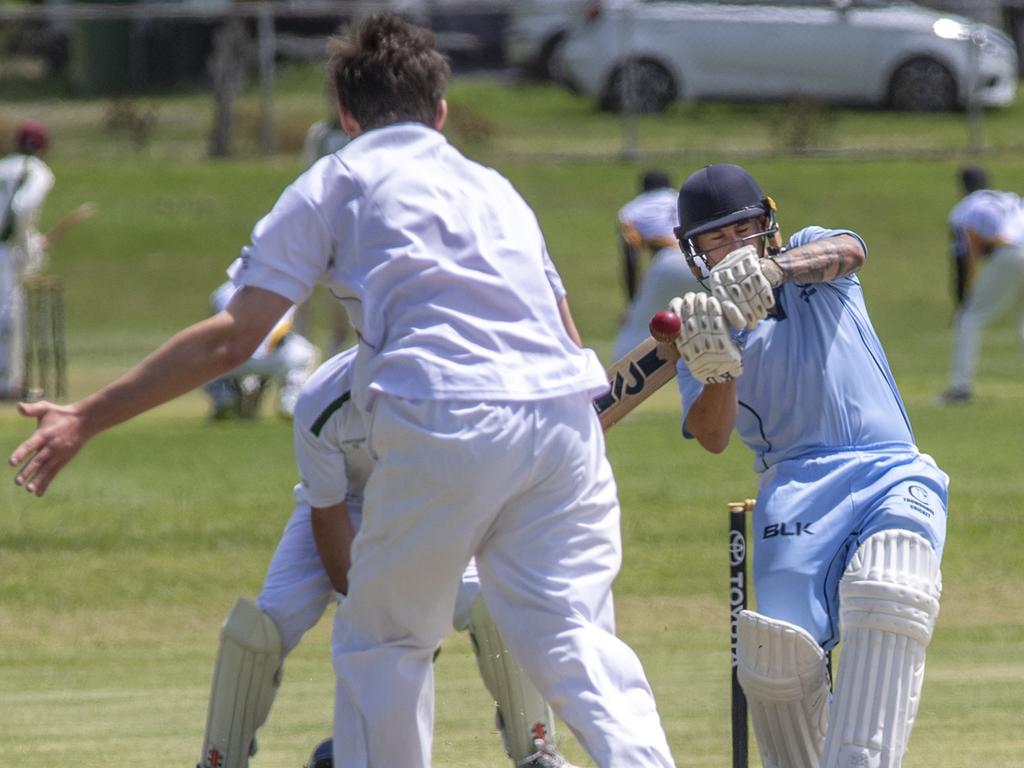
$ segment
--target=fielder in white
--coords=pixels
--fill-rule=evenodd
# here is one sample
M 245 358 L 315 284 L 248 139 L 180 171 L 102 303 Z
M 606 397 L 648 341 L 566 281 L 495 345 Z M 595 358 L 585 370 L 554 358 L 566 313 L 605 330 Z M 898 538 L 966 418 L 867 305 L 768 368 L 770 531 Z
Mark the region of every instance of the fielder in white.
M 327 360 L 306 383 L 297 402 L 293 424 L 295 455 L 302 482 L 295 488 L 296 505 L 269 566 L 258 600 L 239 599 L 226 619 L 214 671 L 205 738 L 198 768 L 245 768 L 256 751 L 256 732 L 266 720 L 280 682 L 285 659 L 333 602 L 347 591 L 348 554 L 353 532 L 360 528 L 363 490 L 374 462 L 367 449 L 365 426 L 352 401 L 352 363 L 355 347 Z M 551 710 L 508 652 L 481 598 L 475 562 L 462 575 L 453 620 L 455 630 L 471 632 L 481 675 L 497 706 L 497 719 L 506 750 L 514 765 L 541 768 L 572 768 L 557 751 L 555 725 Z
M 972 400 L 981 342 L 981 333 L 986 326 L 1015 307 L 1018 313 L 1017 330 L 1020 340 L 1024 344 L 1024 202 L 1017 194 L 986 189 L 979 189 L 965 196 L 951 211 L 949 221 L 957 242 L 961 243 L 965 267 L 964 299 L 956 316 L 951 370 L 949 386 L 938 398 L 942 404 L 965 404 Z
M 734 429 L 754 453 L 760 486 L 753 521 L 757 611 L 744 611 L 739 618 L 738 671 L 765 768 L 894 768 L 901 764 L 920 700 L 925 654 L 939 609 L 941 556 L 946 532 L 947 478 L 928 455 L 918 452 L 904 406 L 869 318 L 856 272 L 867 258 L 864 243 L 854 232 L 810 227 L 797 231 L 782 249 L 773 203 L 743 168 L 720 163 L 703 168 L 688 178 L 679 192 L 679 241 L 696 273 L 706 281 L 713 295 L 690 293 L 671 302 L 682 321 L 678 378 L 683 408 L 683 434 L 714 454 L 724 450 Z M 843 640 L 835 690 L 830 690 L 825 653 Z
M 49 132 L 40 122 L 25 122 L 16 130 L 16 151 L 0 160 L 0 399 L 24 397 L 25 316 L 23 278 L 40 267 L 45 257 L 46 237 L 38 231 L 38 218 L 42 207 L 54 184 L 54 174 L 41 158 L 49 144 Z
M 314 345 L 294 328 L 295 307 L 287 311 L 246 362 L 225 375 L 209 382 L 203 387 L 212 402 L 211 419 L 224 419 L 235 415 L 252 416 L 252 406 L 246 407 L 247 398 L 255 399 L 255 407 L 265 386 L 276 385 L 278 393 L 277 413 L 285 418 L 291 418 L 302 386 L 316 368 L 321 355 Z M 219 286 L 210 296 L 211 311 L 216 314 L 226 309 L 238 289 L 228 280 Z
M 306 300 L 319 280 L 344 302 L 360 341 L 354 366 L 353 399 L 367 416 L 369 449 L 376 461 L 365 490 L 363 523 L 353 543 L 348 596 L 336 614 L 334 663 L 339 682 L 334 737 L 336 766 L 423 768 L 430 765 L 433 725 L 432 655 L 450 628 L 461 575 L 475 554 L 484 598 L 512 654 L 599 767 L 661 768 L 673 764 L 649 684 L 636 654 L 616 636 L 611 586 L 621 564 L 620 509 L 601 429 L 591 399 L 609 386 L 595 353 L 579 347 L 566 300 L 555 296 L 547 276 L 551 266 L 536 217 L 506 178 L 461 156 L 444 138 L 448 64 L 433 46 L 433 35 L 392 15 L 370 16 L 334 43 L 329 65 L 343 127 L 354 140 L 301 175 L 257 225 L 232 280 L 241 288 L 224 312 L 185 329 L 121 378 L 76 404 L 19 404 L 22 414 L 41 420 L 35 432 L 10 455 L 16 482 L 38 496 L 91 436 L 229 370 L 245 360 L 289 307 Z
M 621 358 L 649 335 L 648 323 L 655 313 L 665 308 L 671 298 L 692 291 L 701 291 L 702 287 L 694 277 L 679 248 L 673 232 L 677 223 L 676 192 L 667 175 L 659 171 L 648 171 L 641 178 L 641 193 L 619 210 L 618 221 L 624 256 L 627 291 L 630 302 L 619 329 L 613 351 L 614 361 Z M 641 256 L 645 251 L 651 254 L 650 264 L 641 271 Z

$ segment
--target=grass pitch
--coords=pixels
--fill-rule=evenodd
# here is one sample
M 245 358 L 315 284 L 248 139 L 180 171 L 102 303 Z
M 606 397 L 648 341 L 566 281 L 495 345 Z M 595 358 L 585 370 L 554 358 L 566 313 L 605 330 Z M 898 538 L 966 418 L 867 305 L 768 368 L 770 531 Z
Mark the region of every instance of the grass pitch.
M 268 413 L 258 422 L 207 425 L 203 398 L 195 392 L 93 440 L 40 501 L 4 482 L 0 486 L 0 765 L 27 768 L 58 765 L 106 766 L 129 755 L 190 766 L 198 758 L 219 625 L 238 594 L 255 595 L 292 503 L 293 466 L 289 426 Z M 763 158 L 745 162 L 779 203 L 784 232 L 809 223 L 853 228 L 867 240 L 871 257 L 861 274 L 869 306 L 910 412 L 919 443 L 952 477 L 943 607 L 929 657 L 923 701 L 905 766 L 943 768 L 1018 764 L 1024 747 L 1024 612 L 1019 588 L 1024 577 L 1024 530 L 1018 519 L 1024 496 L 1021 468 L 1024 361 L 1007 318 L 986 332 L 975 405 L 943 410 L 929 401 L 945 384 L 950 342 L 945 216 L 955 200 L 954 174 L 961 158 L 893 159 Z M 59 181 L 43 217 L 44 227 L 84 199 L 98 202 L 99 214 L 57 244 L 50 269 L 65 278 L 72 397 L 105 383 L 181 326 L 206 314 L 207 298 L 256 221 L 301 167 L 295 155 L 207 162 L 200 153 L 205 101 L 184 96 L 157 106 L 192 117 L 161 120 L 152 145 L 136 153 L 101 131 L 102 104 L 78 102 L 17 104 L 13 112 L 51 114 L 60 126 L 51 160 Z M 619 629 L 646 665 L 679 766 L 722 766 L 729 760 L 725 502 L 755 494 L 751 456 L 737 441 L 718 458 L 680 439 L 676 399 L 670 386 L 614 429 L 607 443 L 622 495 L 625 562 L 616 586 Z M 517 184 L 538 213 L 585 339 L 607 359 L 623 302 L 613 216 L 632 195 L 641 165 L 616 159 L 618 122 L 557 90 L 472 84 L 452 89 L 452 99 L 463 125 L 452 133 L 467 153 L 498 167 Z M 253 768 L 297 768 L 330 729 L 333 687 L 326 619 L 291 657 Z M 436 766 L 505 766 L 489 705 L 464 636 L 451 635 L 437 663 Z M 667 116 L 643 120 L 643 135 L 675 140 L 677 153 L 654 161 L 680 178 L 698 166 L 756 148 L 772 109 L 677 107 Z M 928 140 L 948 149 L 963 118 L 914 119 L 850 111 L 833 123 L 840 139 L 851 125 L 863 136 L 891 136 L 894 147 Z M 320 112 L 320 92 L 309 77 L 282 78 L 284 118 L 303 126 Z M 5 455 L 30 431 L 10 405 L 1 405 L 0 444 Z M 992 168 L 998 186 L 1024 191 L 1024 161 L 1002 154 Z M 591 156 L 558 163 L 539 150 L 564 149 L 571 139 L 598 147 Z M 564 750 L 575 763 L 590 765 L 568 731 Z M 1002 116 L 992 116 L 991 133 L 1002 136 Z M 323 344 L 327 330 L 318 325 L 313 339 Z

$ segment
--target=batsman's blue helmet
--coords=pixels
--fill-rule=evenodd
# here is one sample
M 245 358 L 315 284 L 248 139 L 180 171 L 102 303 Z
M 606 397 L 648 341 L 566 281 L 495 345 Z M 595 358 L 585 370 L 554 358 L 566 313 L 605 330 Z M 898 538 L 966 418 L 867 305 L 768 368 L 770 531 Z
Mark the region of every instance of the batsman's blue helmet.
M 723 163 L 705 166 L 688 177 L 680 189 L 677 201 L 678 224 L 674 232 L 691 267 L 699 277 L 708 270 L 706 264 L 693 241 L 697 235 L 748 219 L 766 217 L 766 227 L 746 240 L 762 237 L 772 238 L 778 231 L 775 205 L 771 198 L 765 195 L 756 181 L 746 170 L 736 165 Z
M 327 738 L 319 743 L 314 749 L 304 768 L 333 768 L 333 738 Z

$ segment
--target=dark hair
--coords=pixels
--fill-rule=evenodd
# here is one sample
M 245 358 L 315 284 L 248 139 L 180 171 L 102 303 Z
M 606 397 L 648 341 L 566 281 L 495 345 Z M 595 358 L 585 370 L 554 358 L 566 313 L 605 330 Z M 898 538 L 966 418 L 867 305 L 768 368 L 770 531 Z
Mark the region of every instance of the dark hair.
M 971 193 L 978 190 L 988 188 L 988 180 L 986 171 L 982 168 L 978 166 L 966 166 L 960 172 L 960 180 L 965 193 Z
M 668 174 L 661 170 L 653 169 L 645 172 L 641 178 L 641 185 L 642 191 L 646 192 L 663 188 L 670 188 L 674 186 L 672 183 Z
M 367 17 L 356 26 L 348 28 L 342 35 L 331 38 L 328 45 L 328 72 L 338 103 L 348 109 L 364 130 L 402 121 L 411 120 L 433 125 L 450 73 L 450 68 L 446 58 L 436 50 L 432 31 L 410 24 L 395 14 L 379 14 Z

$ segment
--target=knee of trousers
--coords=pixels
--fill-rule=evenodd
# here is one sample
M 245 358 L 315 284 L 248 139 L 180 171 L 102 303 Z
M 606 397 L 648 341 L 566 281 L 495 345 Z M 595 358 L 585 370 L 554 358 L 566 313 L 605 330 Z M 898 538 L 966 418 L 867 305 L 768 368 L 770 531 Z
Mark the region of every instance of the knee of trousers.
M 938 557 L 928 541 L 918 534 L 902 530 L 886 530 L 872 535 L 860 545 L 844 572 L 839 585 L 841 631 L 848 631 L 856 629 L 873 630 L 907 637 L 926 647 L 930 641 L 938 614 L 941 591 L 941 573 Z
M 778 703 L 800 701 L 809 697 L 828 696 L 828 682 L 824 652 L 808 631 L 794 624 L 771 618 L 745 609 L 739 614 L 737 629 L 737 672 L 739 681 L 747 697 L 752 700 Z

